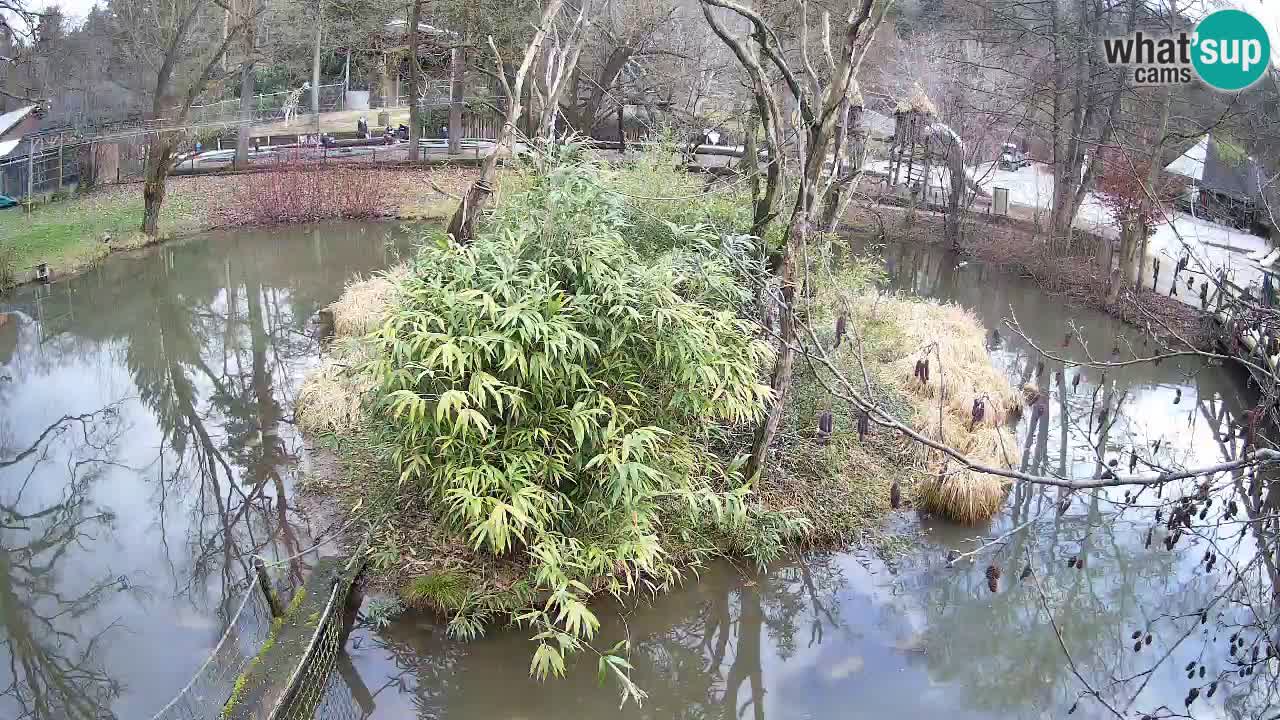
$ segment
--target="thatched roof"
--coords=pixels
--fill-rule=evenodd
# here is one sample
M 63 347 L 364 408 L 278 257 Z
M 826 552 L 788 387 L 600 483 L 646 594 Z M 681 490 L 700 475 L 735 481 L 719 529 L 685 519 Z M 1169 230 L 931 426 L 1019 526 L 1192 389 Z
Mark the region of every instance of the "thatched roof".
M 937 109 L 933 102 L 930 100 L 920 85 L 916 84 L 911 93 L 906 99 L 899 101 L 895 109 L 895 113 L 905 113 L 916 112 L 931 116 L 937 116 Z

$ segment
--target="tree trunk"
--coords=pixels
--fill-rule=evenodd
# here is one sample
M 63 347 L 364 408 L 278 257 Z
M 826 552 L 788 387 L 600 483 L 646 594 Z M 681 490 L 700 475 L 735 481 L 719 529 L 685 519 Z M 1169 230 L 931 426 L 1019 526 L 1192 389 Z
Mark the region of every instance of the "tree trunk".
M 255 95 L 254 70 L 255 35 L 251 22 L 243 32 L 243 54 L 240 71 L 240 102 L 238 118 L 239 122 L 234 167 L 240 170 L 249 164 L 248 153 L 253 120 Z M 252 11 L 246 0 L 241 0 L 246 14 Z
M 316 117 L 317 127 L 318 129 L 320 107 L 319 102 L 320 80 L 320 68 L 323 12 L 322 5 L 318 0 L 317 7 L 315 41 L 313 51 L 311 100 L 312 112 Z
M 419 159 L 419 142 L 421 121 L 419 96 L 420 70 L 418 58 L 418 44 L 419 34 L 418 30 L 421 18 L 422 0 L 414 0 L 411 7 L 408 32 L 409 48 L 409 83 L 408 90 L 410 106 L 409 119 L 409 159 L 412 163 Z
M 616 120 L 617 126 L 617 130 L 619 141 L 620 152 L 625 153 L 626 149 L 625 120 L 624 113 L 625 105 L 619 103 Z
M 464 79 L 464 52 L 462 48 L 455 47 L 451 50 L 450 61 L 450 104 L 448 137 L 449 141 L 449 154 L 455 155 L 460 153 L 460 144 L 462 132 L 462 122 Z
M 550 26 L 563 5 L 563 0 L 549 0 L 543 12 L 539 26 L 526 49 L 523 61 L 515 75 L 513 84 L 505 81 L 505 68 L 499 67 L 499 72 L 504 74 L 503 84 L 508 96 L 505 117 L 493 147 L 483 164 L 479 177 L 468 190 L 452 217 L 446 231 L 458 244 L 469 244 L 474 238 L 476 221 L 492 196 L 499 156 L 509 143 L 522 111 L 522 97 L 525 79 L 541 47 Z M 499 53 L 494 46 L 495 56 Z
M 154 135 L 149 143 L 144 173 L 143 195 L 144 199 L 144 215 L 141 230 L 149 239 L 158 238 L 158 222 L 166 191 L 166 182 L 171 162 L 173 147 L 167 132 Z

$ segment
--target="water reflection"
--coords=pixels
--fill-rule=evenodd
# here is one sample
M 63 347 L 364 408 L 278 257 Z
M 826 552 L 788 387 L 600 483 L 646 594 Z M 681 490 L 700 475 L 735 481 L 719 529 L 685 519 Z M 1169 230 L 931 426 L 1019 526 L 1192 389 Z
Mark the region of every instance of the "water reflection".
M 355 275 L 386 265 L 385 226 L 333 225 L 314 229 L 229 233 L 166 246 L 131 257 L 114 259 L 81 278 L 0 298 L 0 458 L 0 688 L 0 718 L 150 717 L 187 681 L 218 637 L 256 552 L 270 559 L 291 557 L 310 545 L 324 522 L 291 502 L 293 481 L 306 448 L 289 415 L 298 384 L 319 353 L 307 323 Z M 303 555 L 284 564 L 290 579 L 300 582 L 312 558 Z
M 960 528 L 921 517 L 922 547 L 888 568 L 878 560 L 847 553 L 804 557 L 758 575 L 725 565 L 709 568 L 687 585 L 649 605 L 601 610 L 603 644 L 631 637 L 636 682 L 651 694 L 644 706 L 618 709 L 615 689 L 597 686 L 593 658 L 579 658 L 566 679 L 540 684 L 528 678 L 529 643 L 523 632 L 498 630 L 476 643 L 456 644 L 429 618 L 407 618 L 383 633 L 358 633 L 353 661 L 376 698 L 375 718 L 595 717 L 674 718 L 1036 718 L 1066 715 L 1086 684 L 1121 711 L 1167 706 L 1181 713 L 1188 684 L 1183 666 L 1193 657 L 1206 665 L 1206 680 L 1231 670 L 1220 650 L 1239 606 L 1221 601 L 1225 573 L 1206 574 L 1197 561 L 1216 538 L 1189 538 L 1173 553 L 1145 542 L 1157 491 L 1145 491 L 1124 507 L 1122 490 L 1073 494 L 1046 487 L 1017 487 L 1005 511 L 986 527 Z M 1020 419 L 1010 463 L 1030 471 L 1086 478 L 1100 477 L 1137 451 L 1141 463 L 1192 466 L 1235 458 L 1242 449 L 1236 421 L 1255 402 L 1234 372 L 1190 359 L 1102 370 L 1078 367 L 1086 346 L 1095 357 L 1108 357 L 1114 346 L 1143 348 L 1142 333 L 1102 315 L 1045 295 L 1033 283 L 931 250 L 901 245 L 883 250 L 892 288 L 960 302 L 988 327 L 990 355 L 1015 385 L 1035 385 L 1040 399 Z M 1198 702 L 1211 715 L 1247 718 L 1269 702 L 1270 669 Z M 972 549 L 976 536 L 999 537 L 1018 527 L 976 562 L 947 567 L 944 548 Z M 1061 353 L 1064 362 L 1045 362 L 1029 343 L 1002 324 L 1014 312 L 1034 343 Z M 1112 717 L 1099 702 L 1081 701 L 1074 717 Z M 987 563 L 1001 570 L 995 593 L 988 588 Z M 1264 515 L 1264 497 L 1256 496 L 1243 512 Z M 1140 629 L 1153 636 L 1135 652 L 1132 632 Z M 1199 608 L 1213 608 L 1214 616 L 1201 626 Z M 1263 589 L 1279 587 L 1258 567 Z M 1067 329 L 1074 334 L 1068 348 L 1061 348 Z M 1027 564 L 1036 575 L 1020 579 Z

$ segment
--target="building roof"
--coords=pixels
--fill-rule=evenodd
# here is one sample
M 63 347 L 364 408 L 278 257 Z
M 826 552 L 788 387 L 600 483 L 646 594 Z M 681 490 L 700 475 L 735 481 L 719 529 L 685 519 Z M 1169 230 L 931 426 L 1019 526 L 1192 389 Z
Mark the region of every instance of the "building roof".
M 1243 201 L 1260 198 L 1262 172 L 1257 162 L 1235 146 L 1217 140 L 1210 134 L 1206 134 L 1165 167 L 1166 172 L 1183 176 L 1195 181 L 1203 189 L 1230 196 Z
M 14 138 L 10 140 L 0 141 L 0 160 L 1 160 L 10 155 L 17 147 L 21 142 L 21 138 Z
M 0 136 L 2 136 L 20 123 L 24 119 L 39 107 L 36 105 L 30 105 L 0 115 Z
M 864 127 L 870 137 L 877 138 L 888 138 L 894 135 L 896 127 L 895 121 L 891 118 L 881 113 L 871 110 L 864 110 L 862 119 Z
M 1174 174 L 1189 178 L 1198 182 L 1202 180 L 1208 145 L 1208 135 L 1205 135 L 1165 167 L 1165 171 Z

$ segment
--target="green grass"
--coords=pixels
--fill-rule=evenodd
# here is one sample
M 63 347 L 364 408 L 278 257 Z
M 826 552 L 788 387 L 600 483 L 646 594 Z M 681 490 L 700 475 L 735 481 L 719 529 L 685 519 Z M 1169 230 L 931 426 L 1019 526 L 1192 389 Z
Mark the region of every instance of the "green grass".
M 143 204 L 140 184 L 111 188 L 85 195 L 36 206 L 29 212 L 16 208 L 0 211 L 0 237 L 6 238 L 12 247 L 17 280 L 22 280 L 37 263 L 46 262 L 55 275 L 74 273 L 94 264 L 114 249 L 140 247 L 146 240 L 138 231 L 141 223 Z M 197 211 L 200 201 L 197 195 L 174 188 L 166 199 L 162 212 L 160 225 L 165 236 L 198 230 L 204 223 L 205 213 Z M 110 247 L 102 240 L 108 233 L 111 237 Z

